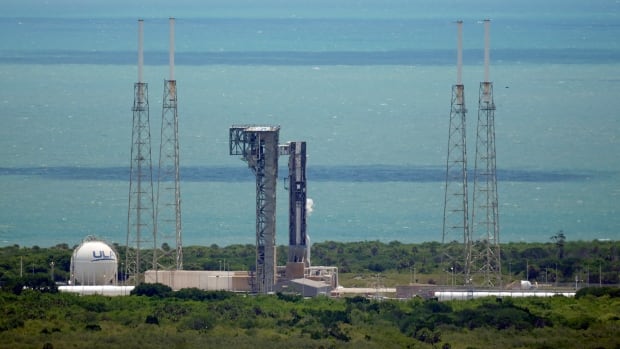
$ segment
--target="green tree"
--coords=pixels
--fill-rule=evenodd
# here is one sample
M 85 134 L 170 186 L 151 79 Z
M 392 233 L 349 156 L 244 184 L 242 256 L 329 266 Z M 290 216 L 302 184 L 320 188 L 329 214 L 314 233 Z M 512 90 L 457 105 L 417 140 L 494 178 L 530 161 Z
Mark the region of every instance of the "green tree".
M 566 238 L 562 230 L 560 230 L 557 234 L 551 237 L 551 239 L 555 242 L 557 249 L 557 255 L 560 260 L 564 257 L 564 248 L 566 240 Z

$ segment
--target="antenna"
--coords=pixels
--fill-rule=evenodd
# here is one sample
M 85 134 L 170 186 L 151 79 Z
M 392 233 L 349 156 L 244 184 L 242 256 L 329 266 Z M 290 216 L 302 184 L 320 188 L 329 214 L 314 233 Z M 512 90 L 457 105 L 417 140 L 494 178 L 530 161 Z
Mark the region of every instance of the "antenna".
M 473 183 L 471 233 L 472 237 L 475 237 L 475 242 L 472 246 L 472 267 L 476 275 L 472 275 L 473 279 L 485 286 L 502 286 L 501 261 L 499 238 L 499 206 L 497 188 L 496 161 L 495 132 L 495 106 L 493 98 L 493 83 L 489 81 L 490 49 L 490 38 L 489 34 L 490 20 L 484 19 L 484 81 L 480 83 L 478 110 L 478 119 L 476 141 L 476 151 Z
M 170 79 L 164 81 L 164 90 L 162 102 L 162 114 L 159 161 L 157 181 L 157 203 L 156 208 L 157 236 L 161 245 L 165 244 L 173 248 L 165 250 L 158 256 L 157 267 L 166 270 L 183 270 L 182 233 L 179 158 L 179 144 L 177 96 L 176 87 L 176 80 L 174 80 L 174 28 L 175 18 L 169 17 L 170 27 L 170 50 L 169 54 L 170 66 Z
M 490 68 L 489 70 L 490 62 L 490 19 L 485 19 L 484 22 L 484 82 L 490 82 Z
M 457 79 L 456 84 L 458 85 L 462 85 L 462 76 L 463 54 L 463 42 L 462 33 L 463 21 L 459 20 L 455 23 L 457 23 Z
M 143 66 L 144 62 L 143 49 L 143 23 L 144 23 L 143 19 L 139 19 L 138 22 L 138 83 L 142 83 L 143 81 Z
M 175 23 L 175 18 L 171 17 L 170 19 L 169 17 L 170 29 L 170 36 L 169 43 L 170 47 L 169 52 L 169 59 L 170 71 L 169 80 L 175 80 L 174 75 L 174 61 L 175 37 L 174 39 L 175 33 L 174 29 Z
M 446 174 L 442 242 L 443 246 L 442 261 L 446 268 L 450 268 L 461 277 L 463 284 L 470 284 L 470 266 L 471 262 L 470 253 L 471 239 L 469 229 L 467 163 L 466 140 L 466 116 L 467 110 L 465 105 L 464 86 L 462 82 L 462 23 L 460 19 L 457 23 L 458 34 L 457 51 L 457 83 L 452 86 L 452 92 L 448 140 L 448 151 L 446 165 Z M 453 241 L 462 241 L 462 250 L 450 248 Z
M 155 218 L 152 176 L 151 145 L 148 94 L 148 84 L 143 81 L 143 19 L 138 20 L 139 25 L 138 48 L 138 82 L 134 84 L 133 122 L 130 173 L 127 236 L 126 273 L 128 280 L 138 284 L 143 281 L 141 273 L 145 266 L 141 260 L 141 249 L 149 245 L 156 246 L 155 231 Z M 153 268 L 155 265 L 156 251 L 153 247 Z

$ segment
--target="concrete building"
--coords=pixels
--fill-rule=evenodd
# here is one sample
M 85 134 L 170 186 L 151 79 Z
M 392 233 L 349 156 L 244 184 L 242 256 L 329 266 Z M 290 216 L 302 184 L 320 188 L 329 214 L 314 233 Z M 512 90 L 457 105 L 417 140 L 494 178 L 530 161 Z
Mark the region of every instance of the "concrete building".
M 310 279 L 304 278 L 290 280 L 284 283 L 278 284 L 278 292 L 299 294 L 305 297 L 314 297 L 322 295 L 330 296 L 332 288 L 329 284 L 323 281 L 318 281 Z
M 168 286 L 175 290 L 179 290 L 185 288 L 195 288 L 212 291 L 219 290 L 238 292 L 251 292 L 250 277 L 249 272 L 243 271 L 201 271 L 179 270 L 150 270 L 145 272 L 145 283 L 160 283 Z

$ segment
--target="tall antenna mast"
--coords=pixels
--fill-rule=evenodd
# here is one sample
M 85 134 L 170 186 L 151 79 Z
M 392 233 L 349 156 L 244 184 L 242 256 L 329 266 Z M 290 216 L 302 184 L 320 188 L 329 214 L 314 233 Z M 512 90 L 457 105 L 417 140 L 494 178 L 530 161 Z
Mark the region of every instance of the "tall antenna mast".
M 484 23 L 484 39 L 485 43 L 484 54 L 484 77 L 485 81 L 480 83 L 479 95 L 478 116 L 476 143 L 476 156 L 474 174 L 474 182 L 472 216 L 472 237 L 475 237 L 476 244 L 472 247 L 473 251 L 476 282 L 486 286 L 502 286 L 500 250 L 499 239 L 499 220 L 497 186 L 496 167 L 495 129 L 494 120 L 495 106 L 493 98 L 493 84 L 490 80 L 490 20 L 486 19 Z
M 489 82 L 490 80 L 490 43 L 490 20 L 485 18 L 484 23 L 484 82 Z
M 143 83 L 143 61 L 144 63 L 143 54 L 143 20 L 139 18 L 138 23 L 138 83 Z
M 468 213 L 467 168 L 466 133 L 466 111 L 464 92 L 464 86 L 462 82 L 462 26 L 463 22 L 459 20 L 457 24 L 457 83 L 452 86 L 452 92 L 446 170 L 446 175 L 443 228 L 442 241 L 444 248 L 442 255 L 442 262 L 447 270 L 456 275 L 462 276 L 462 283 L 467 285 L 470 281 L 470 268 L 471 256 Z
M 141 272 L 148 267 L 142 265 L 141 256 L 141 250 L 145 247 L 150 248 L 155 246 L 155 219 L 152 174 L 148 93 L 148 86 L 143 81 L 143 22 L 141 18 L 138 22 L 138 82 L 134 84 L 133 122 L 130 173 L 130 180 L 126 247 L 127 246 L 125 269 L 125 278 L 130 282 L 137 284 L 142 282 Z M 153 257 L 153 267 L 155 264 L 155 257 Z
M 159 158 L 157 193 L 157 231 L 158 243 L 162 249 L 157 257 L 157 268 L 183 270 L 182 237 L 180 185 L 179 154 L 178 120 L 177 97 L 176 80 L 174 80 L 174 29 L 175 19 L 170 17 L 170 79 L 164 81 L 164 89 L 162 106 L 161 140 Z
M 169 78 L 170 82 L 175 80 L 174 73 L 175 43 L 175 18 L 170 17 L 172 18 L 169 18 L 170 32 L 169 39 Z
M 463 42 L 462 31 L 463 23 L 461 20 L 457 21 L 457 76 L 456 85 L 462 85 L 462 77 L 463 55 Z

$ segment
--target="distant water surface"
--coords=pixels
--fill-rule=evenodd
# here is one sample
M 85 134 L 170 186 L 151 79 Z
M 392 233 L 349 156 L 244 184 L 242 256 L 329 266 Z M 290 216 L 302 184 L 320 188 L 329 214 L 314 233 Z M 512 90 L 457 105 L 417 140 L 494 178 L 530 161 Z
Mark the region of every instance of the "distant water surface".
M 370 240 L 414 242 L 441 240 L 450 94 L 455 78 L 456 18 L 464 19 L 464 82 L 468 111 L 467 135 L 470 172 L 474 163 L 478 89 L 482 77 L 483 18 L 491 18 L 491 75 L 494 86 L 501 241 L 545 241 L 562 229 L 568 239 L 620 239 L 620 116 L 615 102 L 620 94 L 620 3 L 601 1 L 523 1 L 509 5 L 482 0 L 455 3 L 442 0 L 425 3 L 395 0 L 378 3 L 367 0 L 319 1 L 309 4 L 267 0 L 258 5 L 250 0 L 213 1 L 208 9 L 201 1 L 181 1 L 175 9 L 165 1 L 99 4 L 71 5 L 68 0 L 59 0 L 54 7 L 37 0 L 8 0 L 0 17 L 0 76 L 4 85 L 0 107 L 0 245 L 48 246 L 65 242 L 74 245 L 89 233 L 123 244 L 126 234 L 133 88 L 136 77 L 137 17 L 145 18 L 145 76 L 149 89 L 153 165 L 157 163 L 163 82 L 167 76 L 168 16 L 176 16 L 176 78 L 178 82 L 184 245 L 254 243 L 255 180 L 244 162 L 228 155 L 228 127 L 236 123 L 281 125 L 280 141 L 303 140 L 308 142 L 308 195 L 315 203 L 307 224 L 312 241 L 336 240 L 343 241 Z M 278 190 L 278 244 L 287 243 L 286 193 L 281 179 Z M 278 177 L 287 176 L 283 166 Z

